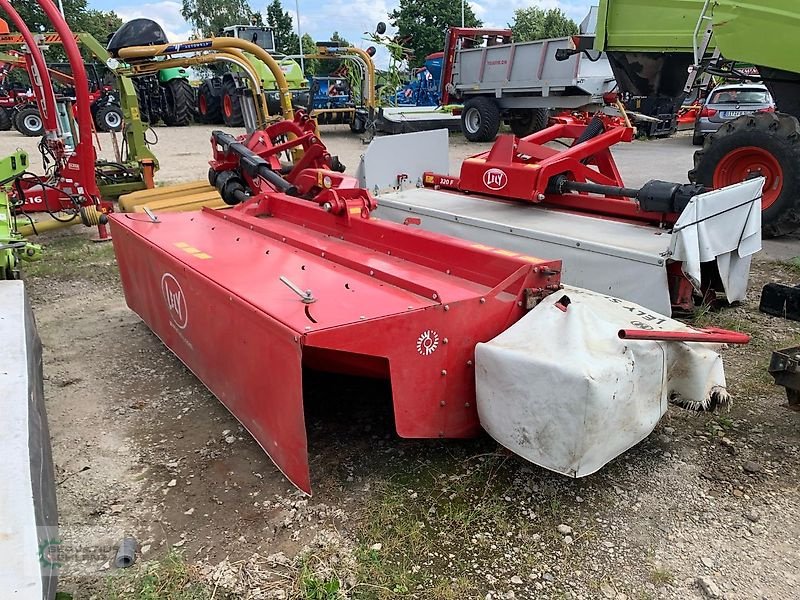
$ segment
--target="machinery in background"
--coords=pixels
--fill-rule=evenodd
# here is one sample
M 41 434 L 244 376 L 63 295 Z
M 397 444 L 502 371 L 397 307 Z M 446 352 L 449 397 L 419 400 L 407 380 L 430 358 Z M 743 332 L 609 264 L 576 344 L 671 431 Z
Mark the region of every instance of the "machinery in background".
M 523 137 L 547 127 L 549 109 L 577 109 L 591 105 L 602 105 L 604 95 L 613 91 L 616 86 L 610 67 L 604 55 L 575 52 L 575 43 L 583 44 L 592 37 L 580 36 L 513 44 L 511 29 L 479 29 L 451 27 L 446 37 L 441 82 L 441 104 L 462 103 L 461 128 L 468 141 L 485 142 L 495 139 L 502 121 L 507 123 L 517 137 Z
M 121 131 L 123 126 L 123 115 L 119 104 L 118 95 L 113 86 L 105 85 L 96 64 L 85 62 L 84 67 L 89 78 L 89 90 L 90 108 L 95 128 L 99 131 Z M 11 107 L 6 109 L 9 114 L 9 121 L 17 131 L 28 137 L 41 137 L 44 132 L 44 124 L 33 94 L 8 95 L 6 101 Z M 74 80 L 70 73 L 70 66 L 66 63 L 52 63 L 47 66 L 52 80 L 58 83 L 56 90 L 57 96 L 70 98 L 75 101 Z M 15 69 L 26 70 L 26 63 L 21 56 L 15 58 L 11 55 L 0 55 L 0 59 L 7 64 L 11 63 Z M 26 74 L 30 82 L 30 73 Z
M 424 66 L 414 70 L 413 79 L 397 92 L 392 104 L 400 106 L 420 106 L 435 107 L 440 105 L 441 100 L 440 85 L 444 55 L 443 51 L 428 55 L 425 59 Z
M 215 68 L 219 73 L 203 80 L 197 91 L 196 112 L 202 122 L 210 124 L 224 124 L 231 127 L 243 126 L 241 99 L 248 87 L 246 74 L 236 66 L 220 66 Z M 308 108 L 311 102 L 309 90 L 300 66 L 293 58 L 275 56 L 289 88 L 292 105 L 299 108 Z M 275 51 L 274 34 L 269 27 L 236 25 L 224 28 L 220 37 L 228 37 L 244 40 L 253 44 L 272 55 Z M 269 114 L 276 115 L 282 112 L 279 86 L 273 72 L 257 57 L 251 53 L 245 52 L 245 56 L 251 62 L 261 81 L 262 88 L 265 92 Z
M 800 228 L 800 156 L 794 143 L 800 134 L 800 41 L 796 34 L 800 16 L 797 3 L 792 0 L 765 0 L 755 3 L 738 0 L 664 0 L 657 3 L 643 3 L 638 0 L 600 0 L 595 49 L 606 53 L 621 91 L 632 95 L 658 97 L 672 104 L 672 113 L 677 112 L 685 96 L 698 86 L 705 87 L 712 74 L 746 81 L 750 76 L 737 70 L 736 62 L 754 65 L 776 104 L 778 112 L 739 116 L 705 139 L 703 148 L 695 152 L 694 167 L 688 175 L 691 181 L 710 187 L 723 187 L 760 175 L 766 179 L 762 204 L 763 232 L 769 236 L 783 235 Z M 641 35 L 643 23 L 651 24 L 646 35 Z
M 303 58 L 324 61 L 341 61 L 341 66 L 329 76 L 316 76 L 311 78 L 311 103 L 310 114 L 320 125 L 333 124 L 347 124 L 354 133 L 363 133 L 374 130 L 376 101 L 375 88 L 375 70 L 372 58 L 375 51 L 374 46 L 365 50 L 359 48 L 342 46 L 337 42 L 317 42 L 316 53 L 304 55 Z M 296 59 L 301 57 L 290 57 Z
M 142 121 L 152 125 L 162 122 L 168 126 L 185 126 L 192 123 L 195 106 L 195 91 L 189 81 L 189 76 L 187 70 L 181 67 L 173 67 L 158 70 L 156 74 L 137 77 L 133 79 L 138 101 Z

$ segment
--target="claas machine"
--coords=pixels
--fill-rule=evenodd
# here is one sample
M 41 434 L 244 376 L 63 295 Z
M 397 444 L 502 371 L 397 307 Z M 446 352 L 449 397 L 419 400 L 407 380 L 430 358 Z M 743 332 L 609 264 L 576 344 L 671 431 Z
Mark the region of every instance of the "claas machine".
M 722 126 L 718 132 L 707 137 L 703 147 L 694 155 L 694 168 L 688 173 L 691 181 L 710 187 L 721 187 L 757 176 L 766 177 L 762 201 L 763 232 L 769 236 L 778 236 L 800 228 L 800 152 L 796 143 L 800 135 L 800 37 L 800 6 L 795 0 L 762 0 L 758 2 L 739 0 L 600 0 L 595 49 L 606 52 L 621 91 L 640 96 L 656 96 L 670 100 L 676 113 L 686 94 L 703 72 L 723 75 L 728 79 L 745 76 L 730 65 L 737 62 L 755 65 L 777 106 L 778 111 L 742 116 Z

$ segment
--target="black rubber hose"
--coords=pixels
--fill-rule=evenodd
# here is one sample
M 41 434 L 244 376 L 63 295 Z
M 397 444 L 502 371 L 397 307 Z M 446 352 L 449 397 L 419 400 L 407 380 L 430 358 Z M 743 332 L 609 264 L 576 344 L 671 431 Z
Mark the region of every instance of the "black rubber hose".
M 605 129 L 602 119 L 595 115 L 578 138 L 574 141 L 573 146 L 576 146 L 603 133 Z
M 117 568 L 127 568 L 133 565 L 136 560 L 137 543 L 135 538 L 129 536 L 124 538 L 120 544 L 116 555 L 114 563 Z

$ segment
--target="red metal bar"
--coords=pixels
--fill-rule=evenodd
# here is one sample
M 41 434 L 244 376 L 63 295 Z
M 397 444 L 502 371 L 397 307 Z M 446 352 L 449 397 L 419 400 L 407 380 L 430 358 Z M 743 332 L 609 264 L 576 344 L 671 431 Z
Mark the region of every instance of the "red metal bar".
M 83 187 L 85 196 L 89 202 L 96 202 L 99 198 L 99 191 L 95 177 L 95 163 L 96 157 L 92 139 L 92 120 L 90 108 L 89 82 L 84 63 L 73 33 L 56 7 L 52 0 L 38 0 L 39 4 L 59 35 L 70 65 L 75 86 L 77 109 L 77 119 L 79 130 L 79 140 L 69 166 L 78 172 L 74 174 Z
M 621 339 L 647 341 L 663 341 L 686 342 L 739 344 L 748 344 L 751 338 L 748 334 L 712 327 L 689 331 L 666 331 L 631 329 L 621 329 L 618 334 Z
M 34 77 L 30 77 L 33 90 L 40 90 L 36 97 L 43 123 L 46 137 L 52 140 L 59 136 L 56 105 L 51 78 L 45 60 L 31 32 L 19 14 L 8 0 L 0 0 L 0 7 L 5 11 L 21 34 L 24 43 L 28 46 L 29 52 L 40 78 L 40 86 L 34 81 Z

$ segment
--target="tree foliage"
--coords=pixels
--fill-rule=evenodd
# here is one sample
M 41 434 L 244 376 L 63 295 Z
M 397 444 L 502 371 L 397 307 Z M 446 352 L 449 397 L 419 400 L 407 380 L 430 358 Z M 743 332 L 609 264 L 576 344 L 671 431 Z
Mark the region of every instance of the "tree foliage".
M 252 10 L 248 0 L 183 0 L 181 14 L 198 32 L 203 37 L 211 37 L 216 35 L 225 27 L 235 25 L 245 25 L 260 22 L 260 15 Z
M 267 19 L 267 25 L 273 29 L 277 51 L 284 54 L 295 54 L 299 53 L 299 40 L 294 28 L 293 20 L 289 12 L 283 9 L 281 0 L 273 0 L 267 7 L 266 11 Z
M 512 29 L 514 41 L 519 42 L 533 41 L 537 40 L 571 36 L 579 33 L 579 26 L 560 9 L 556 8 L 547 10 L 534 6 L 530 7 L 515 10 L 513 23 L 508 25 Z
M 398 29 L 396 42 L 413 50 L 412 66 L 423 65 L 426 55 L 443 50 L 446 33 L 449 26 L 461 26 L 461 3 L 450 0 L 400 0 L 398 7 L 389 14 L 390 23 Z M 475 15 L 469 3 L 465 4 L 465 27 L 479 27 L 483 24 Z
M 107 37 L 122 25 L 122 21 L 114 11 L 102 11 L 88 8 L 87 0 L 63 0 L 63 4 L 66 21 L 74 32 L 89 32 L 102 43 L 106 42 Z M 34 33 L 54 30 L 54 27 L 35 0 L 16 2 L 12 4 L 30 30 Z M 61 48 L 54 45 L 49 48 L 45 54 L 47 61 L 63 61 L 65 56 Z M 16 30 L 9 18 L 7 20 L 11 29 Z

